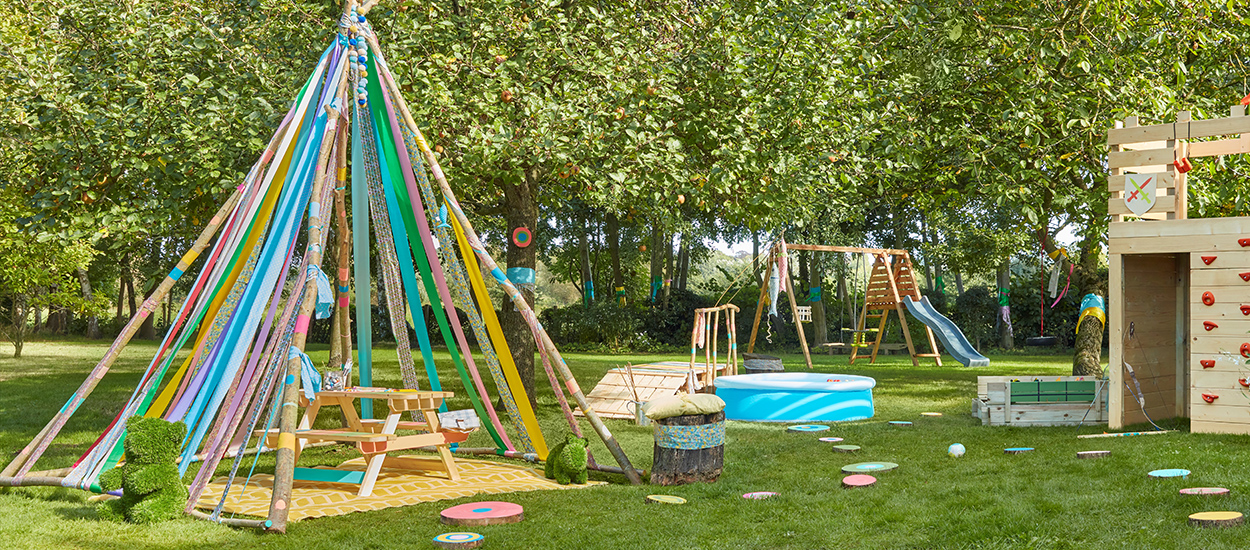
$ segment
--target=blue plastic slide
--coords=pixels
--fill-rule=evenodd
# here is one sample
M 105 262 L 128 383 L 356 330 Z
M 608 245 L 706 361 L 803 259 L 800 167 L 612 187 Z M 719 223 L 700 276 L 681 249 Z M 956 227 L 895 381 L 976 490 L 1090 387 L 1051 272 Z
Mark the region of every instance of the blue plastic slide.
M 909 296 L 905 296 L 904 301 L 910 313 L 931 328 L 943 345 L 946 351 L 965 366 L 974 367 L 989 366 L 989 359 L 977 352 L 954 323 L 934 309 L 927 297 L 922 297 L 918 303 Z

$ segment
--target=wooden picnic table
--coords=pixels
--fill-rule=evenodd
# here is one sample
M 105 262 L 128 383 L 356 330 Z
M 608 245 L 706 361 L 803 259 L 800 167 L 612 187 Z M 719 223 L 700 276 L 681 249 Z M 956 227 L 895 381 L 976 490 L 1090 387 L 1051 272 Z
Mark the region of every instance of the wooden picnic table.
M 346 390 L 318 392 L 311 403 L 301 398 L 301 405 L 307 407 L 295 433 L 297 462 L 304 443 L 326 441 L 352 443 L 365 455 L 366 471 L 319 468 L 295 468 L 295 480 L 356 484 L 360 486 L 358 496 L 370 496 L 377 478 L 383 466 L 396 469 L 442 472 L 451 480 L 458 480 L 459 476 L 449 445 L 465 441 L 469 432 L 445 429 L 439 424 L 438 411 L 444 400 L 453 396 L 453 392 L 441 391 L 397 390 L 381 388 L 350 388 Z M 319 413 L 324 407 L 339 407 L 348 424 L 346 428 L 324 430 L 312 429 Z M 360 419 L 352 402 L 357 399 L 371 399 L 387 403 L 388 413 L 385 419 Z M 396 456 L 390 453 L 429 446 L 437 448 L 438 457 Z M 425 421 L 402 421 L 402 413 L 416 411 Z M 266 445 L 274 446 L 278 430 L 269 430 Z M 397 435 L 396 430 L 411 430 L 423 432 L 411 435 Z

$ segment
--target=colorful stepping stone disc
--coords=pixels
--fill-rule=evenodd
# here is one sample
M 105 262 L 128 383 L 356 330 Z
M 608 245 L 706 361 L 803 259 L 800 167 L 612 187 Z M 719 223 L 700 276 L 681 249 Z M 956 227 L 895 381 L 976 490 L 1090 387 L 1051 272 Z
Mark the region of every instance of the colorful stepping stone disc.
M 899 464 L 887 462 L 863 462 L 847 465 L 842 468 L 842 472 L 850 474 L 856 473 L 888 471 L 897 468 Z
M 819 432 L 828 431 L 830 428 L 826 425 L 807 424 L 805 425 L 788 426 L 788 431 L 795 432 Z
M 684 504 L 688 501 L 681 497 L 669 495 L 648 495 L 644 501 L 649 504 L 653 503 L 676 504 Z
M 1239 512 L 1227 511 L 1212 511 L 1208 512 L 1202 512 L 1193 514 L 1189 516 L 1189 524 L 1204 527 L 1229 527 L 1242 524 L 1244 520 L 1243 514 Z
M 742 496 L 744 499 L 755 500 L 761 500 L 770 498 L 778 494 L 774 492 L 764 491 L 760 491 L 758 492 L 751 492 L 743 494 Z
M 1010 454 L 1019 454 L 1029 452 L 1034 450 L 1034 448 L 1028 447 L 1014 447 L 1005 449 L 1005 453 Z
M 922 416 L 931 417 L 938 417 L 943 416 L 942 413 L 936 412 L 922 412 L 921 414 Z
M 876 478 L 870 475 L 862 474 L 847 475 L 842 481 L 843 487 L 848 488 L 866 487 L 875 484 L 877 480 Z
M 523 521 L 523 508 L 519 505 L 507 502 L 487 501 L 483 502 L 468 503 L 445 509 L 441 514 L 441 519 L 444 524 L 477 526 L 514 523 Z
M 836 452 L 847 453 L 851 453 L 859 451 L 862 447 L 855 445 L 851 445 L 837 445 L 833 446 L 833 451 Z
M 1211 496 L 1226 495 L 1230 493 L 1230 490 L 1226 488 L 1216 487 L 1196 487 L 1194 488 L 1185 488 L 1178 491 L 1183 495 L 1206 496 Z
M 1148 475 L 1155 478 L 1168 478 L 1179 477 L 1184 478 L 1188 476 L 1191 472 L 1185 469 L 1161 469 L 1149 472 Z
M 909 421 L 889 421 L 888 424 L 892 426 L 911 426 L 914 424 Z
M 453 532 L 441 534 L 433 538 L 433 542 L 437 547 L 447 549 L 478 548 L 484 541 L 484 537 L 478 533 L 464 532 Z
M 834 443 L 843 441 L 843 438 L 837 437 L 823 437 L 818 440 L 824 442 Z

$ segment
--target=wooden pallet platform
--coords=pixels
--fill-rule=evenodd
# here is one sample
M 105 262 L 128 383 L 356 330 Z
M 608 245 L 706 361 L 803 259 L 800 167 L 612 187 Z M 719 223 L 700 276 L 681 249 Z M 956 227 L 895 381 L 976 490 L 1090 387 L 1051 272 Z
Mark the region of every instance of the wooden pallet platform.
M 635 365 L 631 366 L 634 376 L 634 383 L 641 401 L 645 402 L 663 396 L 675 395 L 685 387 L 689 370 L 689 363 L 672 361 Z M 633 400 L 633 394 L 627 382 L 628 375 L 624 367 L 610 369 L 587 396 L 588 405 L 602 418 L 633 419 L 635 414 L 628 403 Z M 698 382 L 703 385 L 707 383 L 703 364 L 696 364 L 695 369 Z M 717 364 L 716 369 L 718 374 L 724 372 L 725 364 Z M 582 415 L 581 410 L 575 410 L 575 415 Z

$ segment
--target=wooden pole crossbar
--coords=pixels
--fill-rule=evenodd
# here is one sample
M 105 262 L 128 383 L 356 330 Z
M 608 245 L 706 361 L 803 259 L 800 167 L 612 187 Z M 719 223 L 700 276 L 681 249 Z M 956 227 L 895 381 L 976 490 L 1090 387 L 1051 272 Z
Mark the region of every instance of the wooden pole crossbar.
M 852 364 L 861 357 L 858 348 L 870 346 L 862 335 L 875 331 L 876 337 L 871 346 L 870 362 L 875 362 L 883 340 L 890 312 L 895 312 L 899 318 L 907 348 L 914 366 L 919 366 L 919 358 L 933 358 L 938 366 L 942 366 L 935 336 L 930 326 L 924 326 L 931 353 L 918 353 L 912 340 L 906 317 L 906 308 L 902 297 L 909 296 L 915 300 L 921 300 L 919 286 L 915 281 L 910 253 L 901 249 L 891 249 L 784 243 L 781 239 L 769 249 L 769 266 L 778 261 L 783 249 L 819 252 L 860 253 L 873 255 L 874 263 L 866 285 L 864 305 L 861 309 L 852 343 L 850 360 Z M 792 285 L 788 280 L 781 283 L 787 292 L 801 345 L 808 367 L 812 368 L 810 352 L 799 315 Z M 767 294 L 767 286 L 761 288 L 747 353 L 753 353 Z M 869 319 L 878 321 L 877 326 L 870 329 L 866 325 Z

